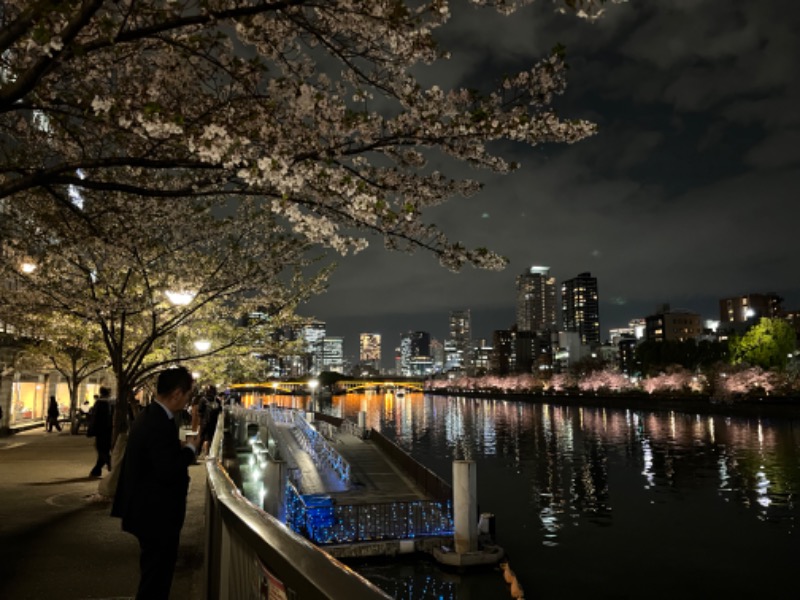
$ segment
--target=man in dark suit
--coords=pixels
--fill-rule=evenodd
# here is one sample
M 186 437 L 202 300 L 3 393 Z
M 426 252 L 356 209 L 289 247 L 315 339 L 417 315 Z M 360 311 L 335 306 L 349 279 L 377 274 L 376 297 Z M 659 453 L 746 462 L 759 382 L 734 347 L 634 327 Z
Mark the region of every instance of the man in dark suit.
M 131 427 L 111 515 L 122 518 L 122 529 L 136 536 L 140 545 L 140 580 L 136 598 L 140 600 L 168 600 L 178 551 L 181 528 L 184 522 L 189 481 L 188 466 L 195 461 L 196 449 L 192 443 L 181 444 L 179 437 L 180 416 L 192 394 L 193 381 L 191 373 L 183 366 L 162 371 L 158 376 L 156 400 L 144 409 Z

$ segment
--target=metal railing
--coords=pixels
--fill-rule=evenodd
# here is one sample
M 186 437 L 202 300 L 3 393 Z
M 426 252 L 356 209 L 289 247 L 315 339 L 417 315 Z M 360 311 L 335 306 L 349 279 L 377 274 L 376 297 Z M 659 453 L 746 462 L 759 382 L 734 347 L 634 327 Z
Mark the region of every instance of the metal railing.
M 306 496 L 300 495 L 294 485 L 288 484 L 286 494 L 286 522 L 293 530 L 320 545 L 410 539 L 428 536 L 452 536 L 454 530 L 453 509 L 451 501 L 444 502 L 419 500 L 357 505 L 341 505 L 331 502 L 329 498 L 320 495 Z
M 334 471 L 341 481 L 346 484 L 350 483 L 351 469 L 349 464 L 328 442 L 321 434 L 310 425 L 306 419 L 299 414 L 295 414 L 294 423 L 298 430 L 305 439 L 304 448 L 309 454 L 317 467 L 321 469 L 326 469 Z
M 373 428 L 369 434 L 369 439 L 391 458 L 406 474 L 413 478 L 417 485 L 422 488 L 427 496 L 435 498 L 441 502 L 446 502 L 451 500 L 453 496 L 452 487 L 440 477 L 417 461 L 393 442 Z
M 225 462 L 236 459 L 223 454 L 224 425 L 230 414 L 224 413 L 219 420 L 206 465 L 208 488 L 206 499 L 206 529 L 205 574 L 207 582 L 205 591 L 207 600 L 273 597 L 269 592 L 282 591 L 289 600 L 323 599 L 340 600 L 385 600 L 390 597 L 364 578 L 346 567 L 299 535 L 291 531 L 270 515 L 254 506 L 241 495 L 223 467 Z

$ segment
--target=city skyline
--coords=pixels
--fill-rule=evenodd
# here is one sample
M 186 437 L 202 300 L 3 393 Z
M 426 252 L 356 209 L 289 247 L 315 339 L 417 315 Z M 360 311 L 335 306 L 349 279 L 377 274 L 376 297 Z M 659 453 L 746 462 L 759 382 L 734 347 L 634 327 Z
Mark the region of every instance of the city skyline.
M 651 309 L 639 315 L 634 316 L 624 323 L 609 327 L 603 325 L 600 343 L 611 342 L 610 330 L 615 329 L 626 328 L 634 321 L 638 321 L 665 311 L 676 313 L 687 310 L 698 314 L 701 326 L 708 321 L 727 322 L 731 324 L 748 318 L 741 306 L 741 300 L 748 295 L 761 296 L 772 293 L 756 290 L 731 296 L 720 296 L 713 301 L 713 310 L 704 312 L 673 305 L 669 303 L 654 303 Z M 431 342 L 436 341 L 443 343 L 451 339 L 453 315 L 464 312 L 470 315 L 469 320 L 473 321 L 473 311 L 468 307 L 459 307 L 437 316 L 432 321 L 428 316 L 424 320 L 428 322 L 436 321 L 436 325 L 432 327 L 411 326 L 396 333 L 396 339 L 392 333 L 381 332 L 373 328 L 369 334 L 362 331 L 356 336 L 360 341 L 363 335 L 378 335 L 383 341 L 381 348 L 381 364 L 384 369 L 394 369 L 395 355 L 402 345 L 402 339 L 409 334 L 423 332 L 430 335 Z M 326 321 L 325 325 L 326 335 L 344 337 L 344 358 L 354 364 L 359 361 L 359 341 L 353 341 Z M 491 346 L 494 331 L 510 329 L 518 325 L 514 320 L 505 325 L 492 326 L 488 331 L 473 334 L 471 339 L 473 343 L 483 339 Z M 735 318 L 729 307 L 729 319 L 722 319 L 723 306 L 735 304 L 742 314 Z M 558 331 L 568 330 L 563 321 L 563 316 L 560 307 L 556 312 Z M 781 306 L 783 310 L 797 312 L 798 307 L 787 305 L 785 299 Z M 589 273 L 582 273 L 571 279 L 578 279 L 580 275 L 593 280 L 597 286 L 597 278 L 591 277 Z M 516 307 L 514 291 L 509 302 L 513 313 Z M 561 307 L 563 300 L 559 292 L 555 302 Z M 560 289 L 563 282 L 556 280 L 554 286 Z M 759 306 L 758 310 L 765 313 L 765 306 Z M 547 267 L 534 267 L 540 271 Z M 469 328 L 474 331 L 471 324 Z M 602 313 L 600 319 L 602 324 Z
M 514 322 L 514 279 L 530 265 L 549 265 L 558 283 L 588 271 L 599 280 L 601 337 L 632 319 L 650 314 L 661 304 L 693 310 L 708 319 L 717 315 L 719 298 L 772 291 L 784 297 L 786 309 L 800 308 L 800 287 L 790 250 L 800 209 L 791 192 L 800 188 L 800 87 L 795 82 L 798 42 L 793 32 L 800 22 L 800 9 L 769 1 L 744 5 L 711 0 L 702 3 L 654 5 L 637 2 L 609 6 L 605 16 L 593 24 L 553 12 L 550 3 L 537 2 L 508 19 L 481 11 L 453 11 L 452 21 L 441 31 L 443 44 L 452 51 L 452 61 L 419 71 L 426 84 L 481 87 L 496 73 L 510 72 L 545 55 L 555 44 L 564 44 L 570 68 L 567 91 L 556 104 L 562 118 L 588 118 L 598 123 L 598 135 L 571 146 L 545 145 L 529 151 L 510 143 L 502 148 L 505 156 L 522 164 L 518 172 L 502 177 L 471 170 L 454 171 L 444 158 L 431 156 L 430 165 L 458 175 L 483 179 L 485 189 L 471 198 L 458 199 L 429 211 L 431 219 L 467 246 L 487 246 L 510 258 L 506 271 L 449 273 L 431 255 L 391 253 L 377 239 L 360 255 L 339 258 L 327 292 L 300 308 L 300 313 L 327 321 L 330 331 L 345 336 L 348 356 L 360 329 L 382 331 L 386 348 L 393 347 L 403 331 L 424 328 L 440 339 L 445 335 L 449 310 L 471 308 L 474 337 L 490 337 L 492 329 L 507 328 Z

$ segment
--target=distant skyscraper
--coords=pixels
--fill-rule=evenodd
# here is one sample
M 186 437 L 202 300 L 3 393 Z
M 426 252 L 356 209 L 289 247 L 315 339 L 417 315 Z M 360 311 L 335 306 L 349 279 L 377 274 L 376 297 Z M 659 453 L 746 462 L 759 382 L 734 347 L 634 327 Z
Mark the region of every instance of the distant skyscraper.
M 517 330 L 522 331 L 541 331 L 557 329 L 556 303 L 556 291 L 555 278 L 550 276 L 549 267 L 533 266 L 526 272 L 518 276 L 516 280 L 517 290 Z
M 323 365 L 323 341 L 326 335 L 326 324 L 323 322 L 313 322 L 302 327 L 302 339 L 304 340 L 305 352 L 310 357 L 309 373 L 315 375 L 324 370 Z
M 400 346 L 399 375 L 410 376 L 426 375 L 426 370 L 432 371 L 433 365 L 430 348 L 431 344 L 430 334 L 428 332 L 414 331 L 402 335 Z
M 322 370 L 331 372 L 344 373 L 345 368 L 344 364 L 343 337 L 324 337 L 322 344 Z
M 377 333 L 362 333 L 360 336 L 360 352 L 359 361 L 363 364 L 371 366 L 379 370 L 381 366 L 381 335 Z
M 507 375 L 514 372 L 515 362 L 515 357 L 514 353 L 515 347 L 515 331 L 507 330 L 495 330 L 493 333 L 493 345 L 490 370 L 493 375 Z
M 445 343 L 445 371 L 469 369 L 470 353 L 472 343 L 471 336 L 471 317 L 469 309 L 459 311 L 451 311 L 449 321 L 449 337 Z
M 601 338 L 599 316 L 599 305 L 597 279 L 588 272 L 584 272 L 572 279 L 564 281 L 561 288 L 562 314 L 562 324 L 565 332 L 575 332 L 579 334 L 581 344 L 588 345 L 600 345 Z

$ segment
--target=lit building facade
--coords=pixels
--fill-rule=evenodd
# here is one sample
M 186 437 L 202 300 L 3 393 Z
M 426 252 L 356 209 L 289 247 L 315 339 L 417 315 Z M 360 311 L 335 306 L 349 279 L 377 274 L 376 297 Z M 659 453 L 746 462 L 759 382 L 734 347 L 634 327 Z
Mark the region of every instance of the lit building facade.
M 465 372 L 469 371 L 471 366 L 471 348 L 472 344 L 471 335 L 471 315 L 469 310 L 462 310 L 458 311 L 451 311 L 449 319 L 449 336 L 444 345 L 445 353 L 445 362 L 444 371 L 449 372 L 454 371 Z
M 326 336 L 326 324 L 323 322 L 312 322 L 303 326 L 302 331 L 302 338 L 304 347 L 304 351 L 308 357 L 308 370 L 310 375 L 318 375 L 323 369 L 323 350 L 324 352 L 323 342 Z
M 431 338 L 429 332 L 413 331 L 402 335 L 399 349 L 398 360 L 398 375 L 407 376 L 425 376 L 433 373 L 433 360 L 431 356 Z
M 515 361 L 514 344 L 515 334 L 510 330 L 495 330 L 493 333 L 492 350 L 489 368 L 491 374 L 496 375 L 505 376 L 515 371 Z
M 359 362 L 363 365 L 367 365 L 379 371 L 381 367 L 381 335 L 377 333 L 360 333 L 360 346 Z
M 516 323 L 518 331 L 553 331 L 557 329 L 556 299 L 556 283 L 555 278 L 551 276 L 549 267 L 539 266 L 534 266 L 516 278 L 517 295 L 516 312 Z
M 581 344 L 592 346 L 600 345 L 601 340 L 599 310 L 599 303 L 597 279 L 588 272 L 584 272 L 573 278 L 563 282 L 561 288 L 562 322 L 564 331 L 578 333 Z
M 344 348 L 344 341 L 342 337 L 325 337 L 322 341 L 322 371 L 327 371 L 341 373 L 345 373 Z
M 749 323 L 756 323 L 762 318 L 777 318 L 781 313 L 783 298 L 774 293 L 759 294 L 757 293 L 723 299 L 719 300 L 720 323 L 723 327 L 727 324 Z
M 700 337 L 704 332 L 700 315 L 692 311 L 681 309 L 670 310 L 669 305 L 664 305 L 654 314 L 646 317 L 645 340 L 650 341 L 684 341 Z

